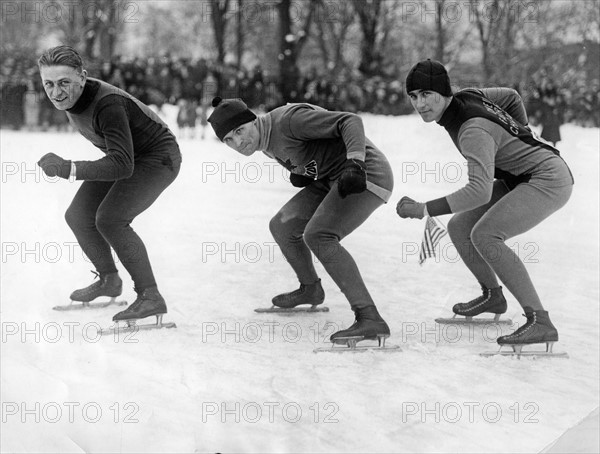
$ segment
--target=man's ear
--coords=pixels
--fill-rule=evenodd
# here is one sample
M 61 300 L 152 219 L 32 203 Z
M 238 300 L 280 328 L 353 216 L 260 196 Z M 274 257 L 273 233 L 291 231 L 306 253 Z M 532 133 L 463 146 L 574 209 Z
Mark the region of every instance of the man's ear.
M 81 74 L 82 80 L 82 85 L 86 85 L 85 84 L 87 80 L 88 72 L 86 70 L 82 70 Z

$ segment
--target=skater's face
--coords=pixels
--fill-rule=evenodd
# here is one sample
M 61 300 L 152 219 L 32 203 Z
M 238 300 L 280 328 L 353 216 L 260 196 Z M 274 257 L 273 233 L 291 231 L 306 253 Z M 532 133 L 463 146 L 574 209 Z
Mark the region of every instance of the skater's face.
M 40 73 L 42 81 L 46 94 L 56 108 L 60 110 L 67 110 L 74 106 L 74 105 L 81 95 L 87 78 L 87 73 L 84 69 L 80 71 L 73 67 L 61 65 L 55 66 L 40 66 Z
M 243 155 L 248 156 L 252 155 L 258 148 L 260 139 L 258 129 L 256 125 L 256 120 L 246 123 L 234 129 L 224 136 L 223 142 L 228 146 Z
M 451 97 L 445 97 L 436 92 L 428 90 L 412 90 L 409 94 L 412 106 L 420 115 L 425 122 L 439 121 L 450 102 Z

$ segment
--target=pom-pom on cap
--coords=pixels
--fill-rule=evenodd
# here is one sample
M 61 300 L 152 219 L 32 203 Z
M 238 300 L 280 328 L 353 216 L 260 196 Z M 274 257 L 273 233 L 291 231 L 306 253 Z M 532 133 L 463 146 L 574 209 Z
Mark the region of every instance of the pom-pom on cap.
M 214 110 L 208 119 L 217 137 L 222 141 L 229 132 L 241 125 L 252 121 L 257 118 L 256 116 L 241 99 L 223 99 L 219 97 L 215 97 L 212 101 L 212 105 Z
M 448 97 L 452 96 L 452 91 L 448 74 L 444 66 L 438 61 L 428 59 L 419 62 L 411 68 L 406 79 L 406 93 L 416 90 L 428 90 L 436 92 L 444 96 Z

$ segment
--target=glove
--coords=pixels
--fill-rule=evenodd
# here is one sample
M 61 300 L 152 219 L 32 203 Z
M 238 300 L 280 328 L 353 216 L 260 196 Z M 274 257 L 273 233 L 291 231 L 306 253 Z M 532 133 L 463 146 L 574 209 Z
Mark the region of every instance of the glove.
M 426 204 L 417 202 L 414 200 L 406 196 L 403 196 L 397 205 L 397 214 L 402 218 L 412 218 L 421 219 L 424 217 L 425 213 Z
M 57 176 L 61 178 L 68 179 L 70 175 L 71 169 L 71 161 L 65 160 L 57 155 L 53 153 L 47 153 L 37 163 L 42 169 L 46 175 L 52 177 Z
M 316 181 L 312 178 L 302 175 L 291 173 L 290 176 L 290 181 L 293 186 L 296 187 L 302 188 L 308 186 L 313 182 Z
M 338 180 L 338 191 L 341 198 L 344 198 L 350 194 L 360 193 L 366 190 L 367 184 L 366 164 L 362 161 L 354 159 L 348 159 L 345 164 L 345 167 L 341 175 Z

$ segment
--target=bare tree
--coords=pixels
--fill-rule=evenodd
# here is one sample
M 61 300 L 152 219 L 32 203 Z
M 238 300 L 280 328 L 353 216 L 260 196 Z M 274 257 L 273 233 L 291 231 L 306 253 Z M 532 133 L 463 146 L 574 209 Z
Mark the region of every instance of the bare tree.
M 509 71 L 513 57 L 515 27 L 521 4 L 519 0 L 493 0 L 484 4 L 480 10 L 478 0 L 470 0 L 471 10 L 474 15 L 481 46 L 484 83 L 488 83 L 494 79 L 503 80 L 510 76 Z
M 62 32 L 61 40 L 66 44 L 81 48 L 83 56 L 88 59 L 93 59 L 97 57 L 108 60 L 114 53 L 118 37 L 123 28 L 125 14 L 128 7 L 122 0 L 95 0 L 90 2 L 80 3 L 71 2 L 67 4 L 70 9 L 62 12 L 60 20 L 56 24 L 56 28 Z M 57 3 L 52 0 L 45 0 L 44 4 L 48 11 L 51 11 L 52 5 Z
M 318 44 L 322 55 L 324 66 L 334 77 L 347 65 L 344 59 L 344 49 L 350 27 L 355 21 L 352 9 L 348 1 L 340 0 L 335 2 L 329 1 L 318 0 L 318 7 L 316 11 L 317 17 L 316 24 Z
M 436 9 L 435 23 L 436 21 L 436 44 L 437 42 L 435 57 L 437 61 L 444 62 L 445 60 L 445 30 L 443 24 L 443 17 L 445 0 L 437 0 L 435 5 Z
M 236 14 L 236 64 L 238 71 L 242 68 L 243 46 L 243 0 L 238 0 L 238 8 Z
M 224 62 L 226 53 L 225 46 L 225 42 L 227 27 L 227 19 L 226 14 L 229 7 L 229 0 L 208 0 L 211 7 L 211 19 L 213 28 L 215 44 L 217 51 L 217 63 L 222 65 Z
M 478 8 L 478 4 L 477 0 L 470 0 L 471 7 L 475 14 L 475 22 L 480 40 L 482 53 L 482 61 L 484 73 L 484 82 L 488 82 L 491 77 L 492 72 L 490 50 L 491 44 L 496 33 L 495 21 L 486 20 L 485 15 Z M 498 11 L 499 0 L 493 0 L 492 4 L 494 9 Z
M 302 11 L 298 9 L 300 5 L 306 5 L 306 3 L 294 3 L 290 0 L 280 0 L 277 6 L 279 21 L 279 32 L 280 52 L 278 56 L 280 73 L 279 82 L 280 91 L 284 102 L 296 101 L 297 95 L 299 75 L 298 60 L 302 49 L 309 35 L 316 4 L 315 0 L 309 0 L 305 19 L 301 21 L 297 31 L 292 29 L 292 16 L 291 7 L 295 7 L 294 16 L 300 19 Z
M 369 0 L 360 1 L 358 0 L 353 2 L 354 9 L 358 16 L 362 34 L 361 49 L 361 59 L 358 68 L 364 75 L 368 77 L 386 74 L 386 52 L 390 43 L 389 42 L 393 30 L 399 26 L 398 19 L 396 16 L 396 12 L 401 5 L 399 1 Z
M 353 4 L 356 12 L 359 18 L 363 38 L 361 48 L 361 61 L 359 65 L 359 69 L 365 76 L 371 76 L 379 74 L 381 70 L 383 59 L 380 47 L 377 42 L 377 28 L 380 18 L 382 0 L 367 0 L 363 1 L 355 1 Z

